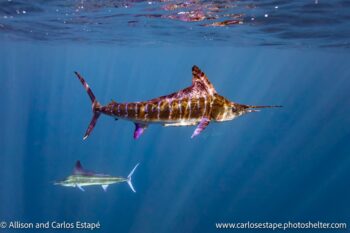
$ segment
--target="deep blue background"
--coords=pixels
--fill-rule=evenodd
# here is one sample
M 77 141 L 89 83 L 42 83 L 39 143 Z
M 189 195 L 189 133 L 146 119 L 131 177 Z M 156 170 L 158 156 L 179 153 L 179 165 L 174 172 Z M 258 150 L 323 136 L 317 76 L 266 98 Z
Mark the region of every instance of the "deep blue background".
M 349 184 L 350 166 L 350 93 L 350 56 L 348 51 L 279 49 L 258 47 L 241 49 L 222 47 L 178 47 L 132 48 L 102 45 L 49 45 L 5 42 L 0 45 L 0 154 L 0 220 L 43 221 L 100 221 L 103 228 L 100 232 L 215 232 L 215 222 L 264 221 L 318 221 L 349 222 L 350 210 L 350 188 Z M 212 124 L 197 138 L 190 140 L 194 127 L 174 128 L 150 127 L 137 142 L 132 138 L 134 127 L 132 123 L 102 116 L 91 136 L 84 142 L 82 138 L 91 117 L 90 101 L 72 71 L 79 71 L 87 80 L 99 101 L 104 104 L 113 99 L 117 101 L 135 101 L 153 98 L 189 86 L 191 82 L 191 66 L 197 64 L 208 76 L 219 93 L 236 102 L 255 105 L 284 105 L 283 109 L 265 109 L 261 112 L 248 114 L 231 122 Z M 87 187 L 86 192 L 52 185 L 52 181 L 68 176 L 78 158 L 87 169 L 125 177 L 136 163 L 141 162 L 132 179 L 137 192 L 133 194 L 126 184 L 112 185 L 106 194 L 100 187 Z

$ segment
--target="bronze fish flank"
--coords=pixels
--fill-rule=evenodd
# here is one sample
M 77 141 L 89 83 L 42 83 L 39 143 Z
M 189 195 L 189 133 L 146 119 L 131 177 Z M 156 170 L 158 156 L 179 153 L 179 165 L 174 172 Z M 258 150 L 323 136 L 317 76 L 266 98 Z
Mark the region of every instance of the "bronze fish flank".
M 232 102 L 217 93 L 214 87 L 206 76 L 197 66 L 192 66 L 192 85 L 184 89 L 174 93 L 156 98 L 147 101 L 120 103 L 113 101 L 108 104 L 103 106 L 98 102 L 89 86 L 78 72 L 74 72 L 86 90 L 92 102 L 93 117 L 87 130 L 84 136 L 84 140 L 90 135 L 100 115 L 105 114 L 117 119 L 122 119 L 132 121 L 135 125 L 134 138 L 138 139 L 149 125 L 156 123 L 166 126 L 190 126 L 197 125 L 191 137 L 192 138 L 198 135 L 208 126 L 210 122 L 220 122 L 232 120 L 237 117 L 249 112 L 259 111 L 255 109 L 263 108 L 280 107 L 282 106 L 257 106 L 240 104 Z

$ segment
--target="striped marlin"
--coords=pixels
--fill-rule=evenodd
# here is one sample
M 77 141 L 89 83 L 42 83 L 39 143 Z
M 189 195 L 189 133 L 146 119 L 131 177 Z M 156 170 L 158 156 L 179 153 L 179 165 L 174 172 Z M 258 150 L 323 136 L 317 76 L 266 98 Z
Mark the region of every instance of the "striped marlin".
M 126 178 L 122 177 L 117 177 L 104 174 L 98 174 L 84 169 L 81 164 L 80 161 L 77 161 L 72 175 L 69 176 L 63 180 L 55 182 L 54 184 L 63 186 L 68 187 L 76 187 L 80 189 L 81 191 L 85 191 L 83 187 L 84 186 L 102 185 L 101 186 L 105 192 L 106 190 L 107 192 L 108 185 L 116 183 L 127 182 L 129 186 L 133 192 L 136 192 L 132 184 L 132 176 L 139 164 L 137 164 Z
M 221 122 L 231 120 L 246 113 L 259 111 L 257 109 L 263 108 L 282 107 L 280 106 L 257 106 L 241 104 L 233 102 L 218 94 L 214 87 L 206 76 L 197 66 L 192 66 L 192 85 L 184 89 L 174 93 L 156 98 L 147 101 L 120 103 L 113 101 L 103 107 L 96 99 L 95 96 L 89 86 L 81 75 L 77 71 L 75 74 L 86 90 L 92 102 L 92 106 L 93 116 L 89 126 L 84 136 L 84 140 L 90 135 L 100 115 L 104 114 L 118 119 L 122 119 L 131 121 L 135 123 L 134 138 L 137 139 L 141 136 L 149 124 L 157 123 L 166 126 L 190 126 L 197 125 L 191 137 L 192 138 L 198 135 L 208 126 L 210 122 Z

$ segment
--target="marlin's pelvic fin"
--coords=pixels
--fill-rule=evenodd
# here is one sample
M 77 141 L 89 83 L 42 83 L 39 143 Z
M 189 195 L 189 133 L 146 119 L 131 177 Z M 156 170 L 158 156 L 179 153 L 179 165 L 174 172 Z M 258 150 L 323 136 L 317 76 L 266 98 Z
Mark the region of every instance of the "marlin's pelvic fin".
M 91 89 L 82 76 L 77 72 L 75 72 L 75 73 L 77 77 L 80 81 L 84 87 L 91 100 L 92 104 L 93 117 L 92 118 L 89 125 L 83 138 L 85 140 L 90 134 L 95 126 L 100 114 L 99 110 L 101 106 L 99 102 L 96 99 Z
M 76 185 L 81 191 L 85 192 L 85 189 L 80 185 Z
M 109 185 L 101 185 L 104 191 L 106 192 Z
M 147 125 L 146 124 L 136 123 L 135 124 L 134 139 L 138 139 L 143 133 L 147 127 Z
M 193 138 L 198 135 L 209 125 L 210 121 L 208 118 L 202 118 L 202 119 L 193 133 L 191 137 L 192 138 Z
M 132 169 L 132 170 L 127 177 L 127 182 L 129 186 L 134 193 L 136 193 L 136 192 L 132 184 L 132 176 L 137 167 L 138 167 L 139 163 Z

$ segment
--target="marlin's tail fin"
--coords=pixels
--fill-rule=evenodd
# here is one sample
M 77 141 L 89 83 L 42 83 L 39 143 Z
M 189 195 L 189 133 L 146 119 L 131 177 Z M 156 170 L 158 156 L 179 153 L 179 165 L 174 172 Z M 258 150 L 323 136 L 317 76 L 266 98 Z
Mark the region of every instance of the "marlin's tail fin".
M 132 191 L 136 193 L 136 192 L 133 186 L 132 181 L 132 176 L 137 167 L 138 167 L 139 163 L 132 169 L 132 170 L 127 177 L 127 182 Z
M 101 105 L 96 99 L 92 91 L 89 86 L 81 75 L 77 72 L 75 72 L 75 73 L 77 77 L 80 81 L 84 87 L 91 100 L 92 104 L 93 117 L 92 118 L 88 128 L 83 138 L 84 140 L 89 136 L 93 129 L 101 113 L 99 111 Z

